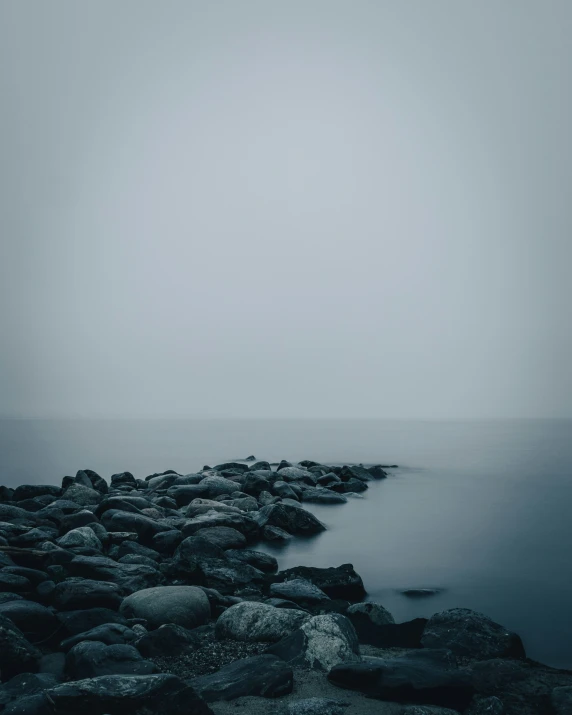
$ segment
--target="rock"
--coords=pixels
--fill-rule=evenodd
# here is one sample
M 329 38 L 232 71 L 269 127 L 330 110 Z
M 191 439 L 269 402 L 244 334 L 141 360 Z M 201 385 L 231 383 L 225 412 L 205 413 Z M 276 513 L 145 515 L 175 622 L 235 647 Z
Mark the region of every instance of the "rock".
M 153 560 L 143 557 L 147 561 L 143 563 L 127 563 L 117 562 L 107 557 L 77 556 L 66 567 L 70 574 L 84 578 L 99 581 L 111 582 L 118 586 L 123 596 L 147 588 L 156 587 L 163 581 L 163 577 L 158 568 L 158 564 Z
M 218 590 L 223 594 L 238 594 L 237 589 L 242 586 L 249 588 L 254 588 L 255 593 L 259 593 L 259 589 L 255 587 L 253 582 L 262 582 L 266 579 L 263 573 L 250 565 L 222 558 L 209 558 L 198 561 L 198 570 L 200 581 L 203 585 Z
M 87 632 L 94 628 L 107 624 L 115 623 L 126 626 L 128 621 L 120 614 L 107 608 L 96 607 L 57 613 L 57 617 L 62 625 L 62 630 L 64 635 L 71 636 Z
M 325 487 L 329 487 L 334 484 L 338 484 L 342 481 L 337 475 L 332 472 L 329 472 L 320 476 L 317 481 L 318 485 Z
M 422 598 L 438 594 L 438 593 L 442 592 L 442 589 L 432 588 L 411 588 L 400 591 L 404 595 L 410 598 Z
M 168 657 L 176 657 L 193 650 L 199 646 L 200 640 L 193 632 L 175 624 L 165 624 L 156 629 L 145 634 L 136 641 L 135 646 L 144 658 Z
M 280 480 L 287 482 L 297 482 L 304 483 L 310 486 L 315 486 L 318 477 L 307 470 L 289 466 L 289 467 L 278 468 L 278 473 Z
M 293 538 L 293 535 L 282 529 L 278 527 L 274 526 L 265 526 L 262 530 L 262 537 L 265 541 L 269 541 L 284 542 L 289 540 Z
M 130 628 L 124 625 L 113 623 L 107 623 L 78 634 L 73 636 L 62 641 L 60 645 L 61 649 L 65 651 L 69 650 L 82 641 L 97 641 L 109 645 L 124 644 L 135 640 L 135 634 Z
M 176 549 L 183 539 L 183 535 L 181 531 L 175 529 L 164 532 L 161 532 L 155 535 L 152 540 L 152 547 L 160 553 L 169 555 L 173 554 Z
M 256 518 L 260 527 L 273 526 L 283 529 L 291 534 L 300 535 L 312 535 L 325 530 L 325 526 L 311 513 L 303 509 L 278 503 L 263 507 L 258 513 Z
M 144 660 L 141 655 L 133 646 L 122 644 L 107 645 L 101 642 L 87 640 L 80 642 L 71 648 L 66 657 L 66 672 L 72 680 L 76 680 L 107 675 L 148 675 L 156 671 L 156 667 L 152 662 Z
M 38 662 L 41 656 L 40 651 L 30 643 L 21 631 L 16 626 L 12 620 L 0 614 L 0 675 L 2 680 L 6 680 L 22 672 L 35 672 L 38 668 Z
M 69 611 L 99 607 L 117 610 L 121 604 L 120 588 L 117 584 L 87 579 L 77 579 L 73 578 L 62 582 L 56 585 L 52 595 L 52 603 L 60 611 Z
M 63 536 L 59 538 L 56 542 L 60 547 L 74 549 L 72 548 L 85 547 L 92 548 L 101 551 L 102 549 L 102 544 L 93 531 L 89 526 L 83 526 L 69 531 Z
M 344 564 L 338 567 L 323 568 L 299 566 L 281 571 L 274 577 L 275 582 L 281 582 L 295 578 L 303 578 L 309 581 L 320 589 L 333 599 L 344 599 L 350 601 L 361 600 L 366 594 L 362 579 L 354 570 L 352 564 Z
M 332 504 L 347 503 L 347 498 L 342 494 L 333 492 L 324 488 L 311 488 L 303 490 L 302 494 L 302 501 L 311 503 Z
M 17 628 L 21 630 L 23 634 L 33 642 L 45 639 L 52 635 L 57 629 L 59 624 L 55 615 L 51 610 L 40 604 L 35 602 L 22 599 L 23 600 L 11 601 L 0 605 L 0 615 L 10 619 Z
M 348 610 L 346 614 L 354 626 L 360 642 L 382 648 L 403 648 L 412 649 L 421 647 L 421 639 L 428 619 L 420 618 L 398 624 L 390 623 L 378 625 L 372 621 L 368 615 L 360 612 L 352 612 Z
M 265 604 L 245 601 L 229 607 L 219 618 L 216 624 L 215 632 L 218 639 L 231 639 L 241 641 L 274 643 L 291 633 L 307 619 L 307 613 L 290 609 L 281 609 Z
M 169 622 L 187 628 L 193 628 L 207 622 L 210 617 L 210 607 L 208 599 L 202 589 L 195 586 L 166 586 L 154 588 L 145 589 L 132 594 L 123 600 L 120 611 L 125 617 L 145 618 L 151 628 L 156 628 Z
M 553 689 L 551 695 L 551 702 L 555 715 L 572 715 L 572 686 L 562 686 Z M 495 711 L 491 711 L 492 714 Z
M 24 593 L 31 590 L 32 586 L 29 580 L 22 576 L 11 573 L 7 573 L 3 571 L 0 571 L 0 591 L 3 592 Z
M 520 636 L 510 632 L 484 615 L 469 609 L 458 608 L 437 613 L 430 618 L 425 628 L 422 639 L 423 648 L 448 648 L 457 655 L 480 659 L 503 657 L 525 658 L 525 653 Z
M 340 700 L 335 700 L 330 698 L 312 697 L 306 699 L 289 702 L 286 707 L 285 715 L 345 715 L 345 710 L 350 704 Z
M 360 661 L 358 638 L 351 623 L 345 616 L 335 613 L 310 617 L 295 631 L 271 647 L 267 651 L 298 667 L 307 667 L 319 670 L 329 670 L 337 664 Z
M 102 500 L 102 494 L 98 491 L 80 484 L 73 484 L 65 490 L 62 496 L 62 499 L 70 501 L 80 505 L 81 506 L 96 505 Z
M 257 461 L 251 465 L 249 466 L 250 471 L 261 471 L 259 470 L 271 471 L 271 467 L 269 463 L 266 461 L 261 460 L 263 461 Z
M 49 688 L 57 684 L 57 680 L 53 675 L 45 674 L 22 673 L 13 677 L 3 685 L 0 691 L 0 708 L 4 705 L 27 696 L 40 693 Z
M 99 523 L 97 518 L 94 513 L 86 509 L 84 509 L 63 516 L 59 522 L 60 526 L 60 534 L 66 534 L 72 530 L 92 524 Z
M 248 541 L 252 541 L 259 537 L 259 527 L 255 517 L 243 512 L 239 513 L 218 513 L 214 511 L 209 511 L 208 513 L 200 515 L 185 521 L 181 528 L 184 537 L 192 536 L 201 529 L 222 526 L 230 527 L 235 529 L 244 535 Z
M 374 624 L 378 626 L 383 626 L 389 624 L 395 624 L 395 620 L 389 611 L 379 604 L 371 602 L 362 602 L 353 604 L 347 609 L 347 614 L 351 621 L 351 616 L 355 614 L 360 614 L 364 616 L 366 621 L 370 624 Z
M 167 674 L 142 676 L 114 675 L 87 679 L 64 684 L 46 691 L 47 696 L 54 705 L 55 712 L 59 715 L 74 715 L 80 712 L 85 715 L 213 715 L 212 711 L 189 685 L 176 676 Z
M 257 569 L 266 573 L 273 573 L 277 571 L 278 565 L 276 558 L 263 552 L 247 549 L 241 549 L 239 550 L 229 550 L 225 552 L 225 555 L 228 559 L 241 562 L 252 566 Z
M 109 488 L 107 482 L 98 474 L 94 471 L 89 469 L 84 469 L 86 470 L 81 470 L 76 473 L 76 482 L 81 475 L 85 475 L 91 483 L 92 488 L 104 495 L 107 493 Z
M 248 658 L 238 660 L 223 667 L 215 673 L 192 679 L 189 683 L 197 693 L 207 702 L 213 702 L 223 700 L 228 701 L 239 697 L 256 695 L 269 698 L 278 697 L 292 692 L 293 684 L 293 671 L 282 659 L 270 655 L 259 655 Z
M 328 680 L 337 686 L 360 691 L 370 697 L 391 701 L 443 706 L 463 711 L 468 705 L 474 693 L 474 688 L 469 674 L 459 670 L 450 651 L 444 650 L 422 650 L 412 651 L 400 657 L 390 659 L 370 658 L 358 663 L 346 663 L 333 667 L 328 676 Z
M 382 465 L 374 465 L 366 468 L 369 473 L 376 479 L 387 478 L 387 472 L 383 469 Z M 397 467 L 397 464 L 392 466 Z
M 345 465 L 340 469 L 339 475 L 342 481 L 348 482 L 356 479 L 363 482 L 368 482 L 372 480 L 372 476 L 367 469 L 360 465 Z
M 270 587 L 270 595 L 276 597 L 288 599 L 295 602 L 308 603 L 314 603 L 329 599 L 329 597 L 320 589 L 307 580 L 302 578 L 294 578 L 294 579 L 278 583 L 273 583 Z
M 503 702 L 498 698 L 494 696 L 488 697 L 475 696 L 469 707 L 465 712 L 464 715 L 505 715 L 505 708 Z M 572 708 L 562 713 L 561 714 L 552 702 L 553 706 L 555 709 L 555 715 L 572 715 Z
M 218 476 L 207 476 L 197 485 L 202 489 L 205 496 L 212 498 L 224 494 L 230 494 L 237 490 L 237 483 L 231 480 Z
M 336 483 L 332 484 L 330 488 L 334 491 L 341 494 L 358 493 L 367 490 L 368 486 L 367 483 L 355 478 L 353 478 L 346 482 Z
M 289 498 L 294 500 L 298 500 L 298 497 L 296 493 L 288 483 L 284 481 L 276 481 L 271 489 L 273 494 L 280 497 L 285 498 Z
M 137 484 L 136 480 L 133 474 L 129 472 L 122 472 L 111 475 L 111 486 L 114 487 L 124 486 L 128 486 L 132 488 L 136 488 Z
M 198 530 L 195 534 L 195 538 L 202 538 L 211 543 L 224 550 L 229 549 L 238 549 L 246 546 L 246 540 L 245 536 L 234 528 L 223 526 L 207 528 Z
M 61 495 L 62 491 L 60 487 L 53 485 L 41 484 L 43 485 L 21 485 L 15 489 L 12 495 L 12 501 L 17 502 L 29 499 L 33 499 L 38 497 L 47 495 L 55 497 L 59 497 Z
M 108 531 L 133 532 L 137 534 L 139 539 L 143 545 L 151 546 L 155 535 L 161 532 L 170 530 L 168 527 L 158 523 L 149 517 L 142 514 L 131 513 L 115 510 L 109 510 L 102 515 L 101 520 Z
M 446 708 L 436 706 L 414 705 L 406 705 L 399 715 L 458 715 L 458 711 Z
M 215 466 L 214 470 L 218 472 L 230 470 L 236 470 L 240 472 L 244 472 L 249 471 L 249 466 L 243 463 L 239 462 L 229 462 L 223 463 Z
M 6 603 L 13 601 L 22 600 L 23 596 L 22 595 L 10 592 L 0 592 L 0 605 Z

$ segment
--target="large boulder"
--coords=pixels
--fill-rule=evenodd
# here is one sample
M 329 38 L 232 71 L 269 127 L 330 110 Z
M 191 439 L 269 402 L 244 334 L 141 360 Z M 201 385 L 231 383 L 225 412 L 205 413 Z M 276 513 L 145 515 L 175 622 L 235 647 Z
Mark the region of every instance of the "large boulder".
M 155 665 L 151 662 L 143 659 L 140 653 L 132 646 L 124 644 L 107 645 L 103 642 L 93 641 L 82 641 L 73 646 L 66 655 L 66 673 L 71 679 L 76 680 L 101 676 L 125 674 L 130 675 L 148 675 L 156 671 Z
M 96 535 L 94 531 L 88 526 L 83 526 L 81 527 L 72 529 L 63 536 L 57 539 L 56 543 L 63 548 L 91 548 L 100 551 L 102 550 L 102 543 Z
M 213 509 L 208 512 L 186 520 L 180 529 L 185 537 L 192 536 L 198 531 L 205 528 L 210 528 L 222 526 L 233 528 L 241 533 L 246 537 L 247 541 L 253 541 L 259 536 L 259 527 L 255 517 L 245 512 L 237 513 L 221 513 Z
M 358 619 L 361 616 L 368 625 L 373 624 L 377 626 L 383 626 L 389 624 L 395 624 L 395 620 L 391 613 L 379 604 L 371 602 L 361 602 L 350 605 L 347 611 L 347 616 L 353 621 L 351 617 L 355 615 Z
M 222 526 L 206 528 L 197 531 L 194 536 L 198 538 L 200 537 L 224 550 L 234 548 L 241 548 L 247 545 L 245 536 L 234 528 Z
M 282 598 L 301 603 L 316 603 L 325 600 L 329 600 L 329 598 L 323 591 L 306 579 L 300 578 L 296 578 L 280 583 L 275 583 L 270 586 L 270 596 L 275 597 Z
M 90 487 L 85 486 L 81 484 L 75 483 L 66 489 L 62 496 L 62 499 L 73 502 L 81 506 L 96 505 L 102 500 L 102 494 L 98 491 Z
M 304 469 L 290 466 L 288 467 L 278 467 L 278 476 L 280 480 L 288 482 L 298 482 L 307 484 L 310 486 L 314 486 L 317 481 L 317 475 Z
M 166 586 L 146 589 L 136 592 L 124 599 L 121 605 L 120 612 L 127 617 L 145 618 L 151 628 L 157 628 L 164 624 L 171 623 L 187 628 L 192 628 L 202 625 L 208 621 L 211 615 L 209 601 L 203 590 L 194 586 Z
M 293 673 L 292 668 L 279 658 L 271 655 L 258 655 L 248 658 L 241 659 L 224 666 L 217 672 L 192 679 L 189 683 L 194 689 L 205 701 L 210 702 L 224 700 L 226 701 L 245 696 L 260 696 L 270 698 L 281 696 L 292 692 L 293 684 Z
M 323 568 L 299 566 L 281 571 L 274 577 L 275 581 L 280 582 L 297 578 L 303 578 L 312 583 L 333 599 L 344 599 L 350 601 L 357 601 L 362 599 L 366 594 L 362 579 L 355 571 L 352 564 L 344 564 L 338 567 Z
M 273 573 L 277 571 L 278 565 L 276 558 L 263 552 L 247 549 L 236 550 L 232 549 L 225 552 L 226 557 L 231 560 L 247 564 L 257 569 L 266 573 Z
M 525 651 L 521 640 L 518 635 L 509 631 L 483 614 L 464 608 L 456 608 L 437 613 L 431 617 L 426 625 L 422 638 L 422 645 L 426 648 L 446 648 L 458 655 L 482 660 L 489 658 L 504 657 L 525 658 Z
M 112 509 L 104 513 L 100 520 L 109 532 L 133 532 L 137 534 L 139 539 L 143 545 L 151 546 L 153 542 L 153 537 L 160 532 L 170 530 L 168 526 L 160 524 L 155 520 L 142 514 L 133 513 L 122 511 Z
M 28 641 L 24 635 L 10 619 L 4 616 L 0 615 L 0 676 L 2 680 L 6 680 L 19 673 L 24 672 L 35 672 L 38 668 L 38 662 L 41 656 L 39 650 Z
M 361 662 L 345 663 L 332 667 L 327 679 L 337 686 L 362 692 L 370 697 L 390 701 L 442 706 L 460 710 L 464 710 L 471 701 L 475 691 L 470 674 L 457 668 L 454 657 L 450 651 L 444 650 L 420 650 L 408 652 L 404 656 L 389 659 L 369 658 Z
M 298 628 L 309 616 L 306 612 L 293 609 L 282 609 L 262 603 L 244 601 L 228 608 L 219 618 L 216 624 L 215 632 L 218 639 L 231 639 L 241 641 L 275 643 Z
M 312 535 L 323 531 L 326 527 L 311 513 L 301 508 L 288 505 L 281 503 L 275 503 L 263 507 L 258 513 L 256 518 L 260 527 L 273 526 L 283 529 L 287 532 L 294 535 Z
M 295 631 L 268 649 L 269 652 L 296 666 L 328 671 L 334 666 L 340 663 L 355 662 L 360 660 L 359 647 L 357 636 L 350 621 L 342 615 L 334 613 L 310 617 Z
M 190 686 L 176 676 L 167 674 L 157 674 L 144 676 L 120 675 L 102 676 L 63 684 L 47 691 L 47 696 L 58 715 L 75 715 L 80 712 L 84 715 L 148 715 L 213 715 L 212 711 Z
M 62 488 L 54 485 L 41 484 L 43 485 L 22 485 L 16 488 L 13 493 L 12 498 L 13 502 L 18 502 L 43 496 L 50 495 L 48 496 L 59 497 L 62 492 Z
M 145 563 L 119 563 L 107 557 L 77 556 L 66 567 L 69 573 L 74 576 L 101 581 L 111 582 L 119 586 L 122 595 L 127 595 L 136 591 L 157 586 L 162 583 L 163 577 L 154 561 L 146 559 Z

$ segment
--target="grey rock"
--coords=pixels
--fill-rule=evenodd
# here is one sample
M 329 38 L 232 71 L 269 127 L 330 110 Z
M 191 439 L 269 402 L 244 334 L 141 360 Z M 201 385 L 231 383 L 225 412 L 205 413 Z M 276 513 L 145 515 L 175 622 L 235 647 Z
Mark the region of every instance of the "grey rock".
M 285 712 L 285 715 L 344 715 L 349 703 L 339 700 L 335 700 L 330 698 L 313 697 L 305 699 L 294 701 L 287 704 Z
M 551 695 L 551 702 L 555 715 L 572 715 L 572 686 L 561 686 L 553 689 Z M 490 711 L 495 715 L 494 711 Z
M 275 542 L 283 542 L 291 540 L 294 536 L 283 529 L 275 526 L 265 526 L 262 530 L 262 538 L 266 541 Z
M 249 642 L 262 642 L 275 643 L 298 628 L 308 617 L 307 613 L 290 609 L 281 609 L 265 604 L 245 601 L 229 607 L 217 620 L 215 632 L 218 639 L 230 639 Z
M 108 608 L 114 610 L 118 609 L 121 604 L 120 588 L 117 584 L 88 579 L 77 579 L 73 578 L 57 584 L 52 595 L 52 603 L 60 611 L 83 609 L 98 607 Z
M 66 489 L 62 496 L 62 499 L 73 502 L 82 506 L 95 505 L 99 503 L 102 499 L 102 494 L 94 489 L 83 485 L 74 483 Z
M 195 537 L 201 537 L 205 540 L 224 550 L 229 549 L 238 549 L 246 546 L 246 539 L 244 535 L 232 527 L 222 526 L 200 529 L 195 533 Z
M 156 629 L 144 634 L 136 641 L 135 646 L 142 656 L 147 658 L 164 657 L 176 657 L 188 652 L 195 650 L 200 644 L 200 639 L 190 630 L 174 624 L 165 624 Z
M 277 571 L 278 567 L 278 563 L 275 557 L 260 551 L 245 549 L 241 549 L 239 550 L 229 550 L 225 552 L 225 555 L 228 559 L 245 563 L 261 571 L 268 573 L 273 573 Z
M 70 548 L 87 547 L 102 551 L 102 544 L 92 529 L 88 526 L 83 526 L 69 531 L 63 536 L 57 539 L 56 543 L 63 548 Z
M 312 514 L 306 510 L 278 503 L 263 507 L 258 513 L 257 517 L 257 521 L 260 527 L 273 526 L 283 529 L 291 534 L 298 535 L 312 535 L 325 530 L 325 526 Z
M 469 707 L 465 712 L 464 715 L 505 715 L 505 708 L 503 703 L 499 698 L 494 696 L 486 697 L 475 696 Z M 555 710 L 555 715 L 572 715 L 572 697 L 569 703 L 569 710 L 561 714 L 555 706 L 554 699 L 552 703 Z M 572 694 L 572 686 L 570 689 Z
M 269 648 L 267 652 L 271 653 L 296 666 L 328 671 L 335 666 L 341 663 L 356 662 L 360 660 L 359 645 L 356 633 L 350 621 L 342 615 L 334 613 L 310 617 L 298 629 L 282 640 Z
M 302 494 L 302 501 L 310 503 L 332 504 L 347 503 L 347 498 L 342 494 L 336 493 L 324 488 L 311 488 L 303 490 Z
M 70 637 L 62 641 L 60 646 L 63 651 L 68 651 L 82 641 L 97 641 L 109 645 L 125 644 L 135 640 L 135 633 L 127 626 L 115 623 L 107 623 L 96 627 L 87 631 Z
M 521 639 L 515 634 L 509 631 L 483 614 L 467 609 L 458 608 L 437 613 L 430 618 L 426 626 L 422 639 L 423 648 L 446 648 L 458 655 L 479 659 L 502 657 L 510 657 L 523 658 L 525 654 Z
M 270 586 L 270 595 L 276 597 L 288 599 L 297 602 L 319 602 L 323 600 L 329 600 L 329 597 L 320 589 L 307 580 L 302 578 L 296 578 L 280 583 L 275 583 Z
M 125 617 L 145 618 L 151 628 L 157 628 L 163 624 L 170 623 L 190 628 L 202 625 L 207 622 L 211 615 L 209 601 L 202 589 L 195 586 L 166 586 L 154 588 L 145 589 L 132 594 L 123 600 L 120 611 Z
M 37 648 L 30 643 L 24 635 L 10 619 L 4 616 L 0 615 L 0 674 L 3 679 L 7 679 L 22 672 L 33 672 L 37 670 L 39 661 L 41 654 Z
M 86 678 L 92 678 L 100 676 L 125 674 L 130 675 L 148 675 L 156 671 L 156 667 L 152 662 L 144 660 L 139 652 L 132 646 L 124 644 L 107 645 L 101 642 L 87 640 L 80 642 L 71 648 L 66 656 L 66 672 L 70 678 L 76 680 Z
M 112 623 L 116 623 L 126 626 L 128 620 L 115 611 L 107 608 L 97 607 L 78 610 L 71 610 L 58 613 L 57 617 L 62 626 L 61 633 L 67 637 L 83 633 L 99 626 Z
M 215 673 L 192 679 L 189 683 L 205 701 L 210 702 L 223 700 L 228 701 L 239 697 L 255 695 L 270 698 L 281 696 L 292 692 L 293 684 L 293 671 L 286 663 L 279 658 L 269 655 L 259 655 L 238 660 L 223 667 Z
M 353 604 L 348 609 L 348 616 L 351 614 L 362 614 L 372 623 L 378 626 L 381 626 L 395 623 L 394 617 L 384 607 L 379 604 L 371 602 L 362 602 Z
M 309 581 L 326 593 L 331 599 L 344 599 L 350 601 L 360 600 L 366 595 L 362 579 L 355 571 L 352 564 L 344 564 L 338 567 L 323 568 L 298 566 L 281 571 L 276 575 L 275 580 L 280 582 L 296 578 L 303 578 Z
M 10 619 L 17 628 L 21 630 L 23 634 L 33 642 L 42 640 L 53 634 L 58 629 L 58 621 L 55 615 L 51 610 L 40 604 L 35 602 L 22 599 L 23 600 L 11 601 L 0 605 L 0 615 Z

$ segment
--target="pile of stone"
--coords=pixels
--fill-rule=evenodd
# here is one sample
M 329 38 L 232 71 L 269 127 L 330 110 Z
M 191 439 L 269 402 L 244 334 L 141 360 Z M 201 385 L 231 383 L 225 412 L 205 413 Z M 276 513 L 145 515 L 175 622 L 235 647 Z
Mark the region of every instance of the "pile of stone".
M 52 715 L 78 713 L 85 715 L 201 715 L 212 712 L 218 702 L 249 696 L 275 698 L 295 692 L 298 672 L 321 670 L 330 683 L 384 701 L 403 703 L 403 712 L 411 715 L 465 713 L 570 713 L 572 675 L 527 661 L 520 638 L 481 614 L 460 608 L 398 625 L 382 605 L 366 602 L 363 582 L 350 564 L 329 568 L 300 567 L 279 571 L 276 558 L 255 548 L 258 543 L 315 535 L 326 528 L 303 504 L 342 502 L 388 474 L 383 466 L 327 466 L 306 460 L 298 464 L 228 463 L 183 476 L 171 470 L 139 480 L 128 472 L 112 475 L 110 483 L 91 470 L 80 470 L 75 477 L 64 477 L 61 485 L 27 485 L 0 489 L 0 705 L 6 715 Z M 313 698 L 284 705 L 283 712 L 333 715 L 342 707 L 337 700 Z M 364 655 L 368 647 L 378 655 Z

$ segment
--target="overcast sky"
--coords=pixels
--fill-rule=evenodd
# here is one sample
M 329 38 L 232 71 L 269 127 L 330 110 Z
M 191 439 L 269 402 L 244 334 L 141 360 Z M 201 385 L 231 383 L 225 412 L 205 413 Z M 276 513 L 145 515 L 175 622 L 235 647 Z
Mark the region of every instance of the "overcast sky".
M 0 413 L 12 416 L 504 417 L 572 416 L 572 80 L 572 3 L 568 0 L 258 0 L 50 0 L 0 0 Z

